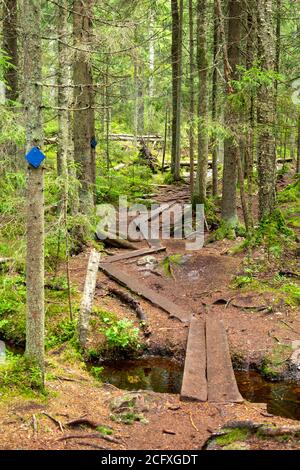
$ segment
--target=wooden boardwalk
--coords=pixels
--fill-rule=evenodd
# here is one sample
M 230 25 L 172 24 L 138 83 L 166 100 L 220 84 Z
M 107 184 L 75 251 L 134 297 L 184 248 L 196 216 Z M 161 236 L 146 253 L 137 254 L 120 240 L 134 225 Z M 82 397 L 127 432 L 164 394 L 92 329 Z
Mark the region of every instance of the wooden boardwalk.
M 181 393 L 181 400 L 202 401 L 206 401 L 218 403 L 242 403 L 243 399 L 238 389 L 231 361 L 226 331 L 223 322 L 212 315 L 207 315 L 205 319 L 199 318 L 193 318 L 190 325 Z

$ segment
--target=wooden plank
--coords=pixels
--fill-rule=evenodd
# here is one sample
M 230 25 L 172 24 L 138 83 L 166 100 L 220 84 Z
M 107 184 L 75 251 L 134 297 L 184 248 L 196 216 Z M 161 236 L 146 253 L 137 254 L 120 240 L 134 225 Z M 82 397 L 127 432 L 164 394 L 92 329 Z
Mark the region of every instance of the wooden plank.
M 208 401 L 220 403 L 239 403 L 244 401 L 238 389 L 234 373 L 232 366 L 226 331 L 223 322 L 218 319 L 213 315 L 206 315 L 206 334 L 207 356 L 207 370 L 208 392 Z
M 114 265 L 109 263 L 100 263 L 99 268 L 106 274 L 120 284 L 124 286 L 133 292 L 149 301 L 154 305 L 162 309 L 168 313 L 173 317 L 183 322 L 190 322 L 190 313 L 183 308 L 173 303 L 173 302 L 149 288 L 141 283 L 140 279 L 139 279 L 127 274 Z
M 193 317 L 190 324 L 189 331 L 186 354 L 183 379 L 181 391 L 181 400 L 186 401 L 206 401 L 208 393 L 207 391 L 206 368 L 206 355 L 205 332 L 205 323 L 203 319 L 198 317 Z
M 79 340 L 82 348 L 85 348 L 88 336 L 90 315 L 92 309 L 95 292 L 97 274 L 100 258 L 100 253 L 95 250 L 92 250 L 89 258 L 83 294 L 80 309 L 78 323 L 78 328 Z
M 111 263 L 123 260 L 141 256 L 159 252 L 167 250 L 166 249 L 166 247 L 158 246 L 160 247 L 146 248 L 136 250 L 132 252 L 117 254 L 106 258 L 102 260 L 102 263 Z

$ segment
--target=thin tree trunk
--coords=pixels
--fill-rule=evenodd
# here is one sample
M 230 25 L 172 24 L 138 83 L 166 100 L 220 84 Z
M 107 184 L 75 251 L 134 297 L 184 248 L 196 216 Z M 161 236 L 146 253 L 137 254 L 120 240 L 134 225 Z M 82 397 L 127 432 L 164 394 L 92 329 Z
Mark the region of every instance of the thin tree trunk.
M 90 52 L 92 24 L 91 19 L 94 4 L 94 0 L 74 0 L 73 9 L 73 27 L 74 45 L 75 49 L 73 67 L 74 95 L 73 133 L 74 145 L 74 160 L 78 167 L 77 172 L 77 176 L 81 185 L 79 197 L 80 199 L 80 208 L 83 213 L 89 213 L 93 207 L 93 181 L 94 173 L 91 143 L 91 139 L 92 119 L 91 115 L 93 102 L 92 97 L 93 90 L 92 79 L 91 55 Z
M 68 0 L 58 0 L 57 15 L 58 51 L 58 68 L 57 73 L 58 95 L 58 128 L 59 126 L 58 135 L 57 166 L 58 175 L 61 177 L 60 190 L 60 209 L 64 214 L 67 210 L 68 200 L 68 161 L 69 139 L 69 114 L 68 110 L 69 102 L 68 90 L 69 78 L 69 50 L 65 43 L 68 33 Z
M 237 142 L 233 137 L 225 139 L 224 163 L 223 168 L 222 212 L 222 219 L 227 225 L 233 227 L 237 225 L 238 221 L 236 206 L 237 161 L 237 151 L 238 153 Z M 230 96 L 233 92 L 231 81 L 238 79 L 238 72 L 237 67 L 240 61 L 240 27 L 241 5 L 240 1 L 230 0 L 229 2 L 228 47 L 224 36 L 223 38 L 224 59 L 225 63 L 224 68 L 224 73 L 227 86 L 227 95 Z M 236 132 L 236 128 L 239 122 L 239 113 L 227 101 L 225 113 L 225 123 L 234 135 Z M 220 31 L 224 35 L 224 23 L 221 8 L 220 0 L 217 0 L 220 23 Z
M 194 190 L 194 127 L 195 100 L 194 79 L 194 75 L 195 71 L 194 62 L 194 14 L 193 0 L 189 0 L 189 58 L 189 64 L 190 68 L 189 72 L 190 74 L 189 79 L 190 91 L 189 89 L 190 97 L 189 120 L 189 146 L 190 168 L 190 193 L 192 197 Z
M 27 303 L 26 342 L 26 354 L 29 359 L 36 361 L 42 372 L 42 381 L 44 381 L 44 200 L 43 177 L 43 167 L 35 168 L 30 165 L 28 169 L 27 212 L 27 245 L 26 268 Z M 42 110 L 41 65 L 42 61 L 41 40 L 41 0 L 24 0 L 24 12 L 23 21 L 24 39 L 26 46 L 24 53 L 24 81 L 25 85 L 24 102 L 26 118 L 26 131 L 27 151 L 36 146 L 41 146 L 43 141 L 42 118 L 41 108 Z
M 168 107 L 166 107 L 165 120 L 164 138 L 163 147 L 162 165 L 161 171 L 164 172 L 165 160 L 167 144 L 167 140 L 168 122 Z
M 208 169 L 208 138 L 207 131 L 208 109 L 208 82 L 207 77 L 208 73 L 207 44 L 206 38 L 207 34 L 206 28 L 207 22 L 207 0 L 198 0 L 197 7 L 197 62 L 199 82 L 198 107 L 198 154 L 197 177 L 193 200 L 194 202 L 204 204 L 206 197 L 207 169 Z
M 275 131 L 276 109 L 275 90 L 274 86 L 268 86 L 261 84 L 258 91 L 257 117 L 258 123 L 258 175 L 259 197 L 259 212 L 260 220 L 269 215 L 275 210 L 276 160 Z M 275 65 L 275 58 L 273 26 L 272 22 L 273 14 L 273 4 L 272 0 L 260 0 L 257 5 L 258 31 L 258 46 L 261 69 L 266 72 L 274 71 Z
M 9 58 L 8 61 L 12 67 L 7 68 L 4 73 L 4 79 L 6 86 L 5 96 L 7 100 L 17 101 L 18 95 L 18 19 L 17 0 L 5 0 L 3 3 L 3 8 L 2 12 L 3 16 L 3 28 L 2 32 L 3 38 L 3 49 Z
M 172 136 L 171 159 L 171 172 L 175 181 L 180 180 L 180 135 L 181 127 L 180 123 L 181 113 L 181 101 L 182 63 L 181 65 L 182 57 L 182 28 L 183 6 L 183 0 L 179 0 L 179 6 L 178 4 L 178 0 L 171 0 L 172 18 L 172 55 L 171 53 L 172 61 Z
M 216 0 L 214 2 L 214 27 L 213 50 L 213 63 L 212 88 L 212 120 L 214 123 L 217 119 L 217 102 L 218 86 L 218 82 L 217 63 L 216 65 L 219 42 L 219 29 L 217 11 Z M 218 193 L 218 138 L 214 137 L 212 144 L 212 193 L 214 197 L 217 197 Z

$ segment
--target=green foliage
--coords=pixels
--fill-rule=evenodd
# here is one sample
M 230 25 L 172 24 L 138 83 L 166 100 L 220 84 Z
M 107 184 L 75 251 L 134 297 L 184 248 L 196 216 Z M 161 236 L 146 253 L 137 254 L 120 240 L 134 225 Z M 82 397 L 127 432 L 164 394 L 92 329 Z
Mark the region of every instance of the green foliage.
M 19 393 L 31 396 L 39 392 L 43 391 L 43 385 L 41 371 L 37 364 L 25 357 L 17 355 L 8 354 L 5 364 L 0 365 L 0 390 L 4 395 L 8 393 Z
M 254 232 L 250 238 L 245 241 L 244 246 L 252 248 L 259 246 L 265 246 L 269 257 L 271 255 L 275 258 L 279 258 L 285 249 L 293 247 L 295 240 L 295 235 L 292 229 L 287 226 L 286 221 L 282 213 L 278 208 L 269 216 L 264 218 L 261 222 L 258 228 Z
M 25 311 L 26 291 L 25 278 L 22 276 L 10 276 L 4 275 L 0 277 L 0 332 L 3 337 L 8 340 L 12 340 L 15 344 L 24 343 L 26 326 L 25 321 Z
M 166 276 L 171 277 L 172 275 L 172 266 L 178 266 L 182 264 L 183 258 L 182 260 L 183 256 L 180 254 L 175 254 L 173 255 L 169 255 L 164 258 L 161 263 L 162 266 Z
M 299 201 L 300 197 L 300 178 L 298 178 L 297 181 L 285 187 L 282 191 L 278 193 L 277 198 L 278 203 L 295 202 Z
M 132 163 L 134 164 L 128 164 L 123 168 L 117 170 L 111 169 L 112 170 L 103 169 L 103 175 L 97 177 L 96 186 L 96 199 L 97 203 L 107 202 L 114 203 L 118 202 L 120 196 L 126 196 L 130 202 L 142 197 L 146 193 L 151 192 L 152 173 L 149 167 Z
M 92 376 L 99 380 L 101 380 L 101 375 L 103 371 L 104 368 L 102 367 L 97 366 L 93 366 L 90 368 L 90 372 Z
M 45 344 L 46 348 L 49 349 L 56 347 L 68 341 L 72 346 L 77 346 L 76 329 L 77 325 L 77 321 L 73 320 L 74 321 L 68 320 L 63 320 L 56 325 L 55 325 L 53 329 L 46 335 L 46 339 Z
M 122 319 L 115 322 L 107 328 L 102 329 L 102 332 L 104 332 L 107 342 L 108 346 L 113 349 L 120 350 L 136 350 L 140 349 L 141 345 L 139 339 L 139 329 L 134 327 L 132 321 L 126 319 Z
M 99 426 L 95 429 L 99 432 L 104 435 L 111 435 L 113 434 L 113 430 L 110 428 L 106 426 Z

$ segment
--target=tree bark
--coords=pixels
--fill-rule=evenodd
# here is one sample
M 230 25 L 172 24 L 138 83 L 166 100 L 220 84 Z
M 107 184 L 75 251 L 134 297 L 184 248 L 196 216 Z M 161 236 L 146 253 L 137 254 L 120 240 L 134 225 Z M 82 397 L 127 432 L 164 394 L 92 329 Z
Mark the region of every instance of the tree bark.
M 5 96 L 7 100 L 17 101 L 18 95 L 18 25 L 17 0 L 5 0 L 3 3 L 3 49 L 8 57 L 8 61 L 11 66 L 4 72 L 4 79 L 6 86 Z
M 194 142 L 195 140 L 194 135 L 194 122 L 195 104 L 194 75 L 195 71 L 194 62 L 194 11 L 193 0 L 189 0 L 189 64 L 189 84 L 190 88 L 189 93 L 190 93 L 189 114 L 189 146 L 190 168 L 190 190 L 191 196 L 193 196 L 194 190 Z
M 28 169 L 27 210 L 27 245 L 26 268 L 27 303 L 26 342 L 26 355 L 37 362 L 44 376 L 44 199 L 43 176 L 43 167 L 34 168 L 30 165 Z M 24 11 L 23 24 L 25 49 L 24 54 L 24 70 L 25 84 L 24 103 L 26 119 L 26 130 L 27 152 L 34 146 L 41 146 L 43 141 L 42 118 L 41 108 L 42 110 L 41 66 L 42 62 L 41 39 L 41 0 L 24 0 Z
M 68 161 L 69 139 L 69 113 L 68 109 L 69 105 L 69 96 L 68 92 L 69 78 L 69 50 L 65 43 L 68 33 L 68 0 L 58 0 L 57 15 L 58 52 L 58 68 L 57 73 L 58 95 L 58 139 L 57 162 L 57 170 L 58 174 L 61 178 L 60 187 L 60 211 L 65 215 L 67 211 L 68 199 Z
M 207 46 L 207 32 L 206 27 L 208 19 L 207 18 L 207 0 L 198 0 L 197 7 L 197 62 L 199 82 L 198 107 L 198 154 L 197 177 L 193 201 L 202 204 L 205 202 L 206 196 L 207 170 L 208 166 L 208 137 L 207 132 L 208 110 L 208 81 L 207 77 L 208 73 Z
M 219 42 L 219 28 L 217 10 L 216 0 L 214 0 L 214 27 L 213 50 L 213 64 L 212 87 L 212 120 L 214 123 L 217 119 L 217 106 L 218 84 L 217 61 L 217 57 Z M 217 198 L 218 192 L 218 157 L 219 153 L 218 144 L 218 138 L 214 137 L 212 144 L 212 195 Z
M 80 206 L 81 212 L 85 213 L 89 213 L 93 207 L 93 189 L 95 172 L 91 144 L 93 124 L 93 83 L 90 48 L 91 46 L 92 21 L 94 0 L 74 0 L 73 7 L 73 31 L 75 52 L 73 66 L 74 96 L 74 108 L 76 109 L 73 114 L 74 161 L 78 165 L 77 174 L 81 187 L 79 192 Z
M 258 91 L 257 115 L 258 127 L 258 174 L 259 196 L 259 214 L 260 220 L 269 215 L 275 210 L 276 159 L 275 136 L 276 106 L 275 93 L 275 85 L 269 85 L 261 84 Z M 261 69 L 265 72 L 270 72 L 275 70 L 275 41 L 272 22 L 273 14 L 273 4 L 272 0 L 263 0 L 257 3 L 258 39 L 258 47 Z
M 172 135 L 171 158 L 171 172 L 175 181 L 180 180 L 180 144 L 181 122 L 181 95 L 182 73 L 182 34 L 183 0 L 176 0 L 171 0 L 172 20 L 172 50 L 171 54 L 172 66 Z
M 228 225 L 233 227 L 237 225 L 238 221 L 236 207 L 237 160 L 238 153 L 237 142 L 234 137 L 225 139 L 223 175 L 222 206 L 222 219 Z M 227 86 L 227 96 L 230 96 L 233 92 L 231 80 L 238 80 L 238 72 L 237 67 L 240 61 L 240 27 L 241 5 L 240 0 L 229 0 L 229 16 L 227 48 L 225 43 L 224 50 L 227 51 L 224 55 L 226 64 L 226 58 L 228 52 L 228 63 L 224 67 Z M 236 128 L 239 122 L 239 114 L 227 100 L 225 112 L 225 124 L 230 129 L 232 134 L 236 134 Z M 221 25 L 223 22 L 222 15 L 221 18 Z

